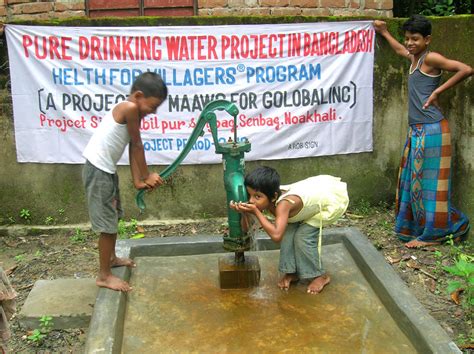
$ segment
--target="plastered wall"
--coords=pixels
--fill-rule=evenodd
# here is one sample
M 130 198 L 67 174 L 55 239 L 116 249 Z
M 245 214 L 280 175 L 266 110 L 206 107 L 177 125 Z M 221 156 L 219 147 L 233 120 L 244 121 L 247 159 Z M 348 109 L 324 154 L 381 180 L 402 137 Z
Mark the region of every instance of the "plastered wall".
M 316 174 L 331 174 L 339 176 L 348 183 L 352 205 L 361 201 L 394 203 L 398 166 L 407 128 L 407 90 L 406 83 L 408 64 L 403 58 L 396 57 L 383 39 L 377 37 L 374 78 L 374 152 L 279 161 L 251 162 L 247 163 L 248 170 L 262 163 L 279 169 L 283 182 L 290 182 Z M 0 92 L 0 130 L 2 137 L 0 148 L 0 220 L 2 224 L 23 222 L 19 216 L 21 209 L 28 209 L 31 214 L 31 223 L 42 224 L 51 216 L 58 223 L 72 223 L 87 222 L 88 218 L 81 178 L 81 165 L 16 163 L 16 157 L 11 98 L 8 90 L 3 88 Z M 222 164 L 208 165 L 181 166 L 166 185 L 146 197 L 148 208 L 146 214 L 140 216 L 134 202 L 135 192 L 131 182 L 129 168 L 125 166 L 119 168 L 123 200 L 127 218 L 148 219 L 171 219 L 202 218 L 226 215 L 226 206 Z M 474 152 L 473 102 L 474 92 L 473 77 L 442 95 L 441 103 L 451 124 L 454 151 L 453 190 L 455 205 L 467 213 L 474 221 L 474 182 L 473 178 Z M 466 44 L 474 35 L 474 16 L 460 16 L 434 19 L 433 24 L 434 28 L 432 50 L 437 50 L 449 57 L 463 61 L 474 66 L 471 48 Z M 3 70 L 0 80 L 2 87 L 8 87 L 8 65 L 5 66 L 5 41 L 0 51 Z M 403 20 L 388 19 L 392 31 L 396 33 Z M 160 171 L 164 166 L 154 166 L 153 170 Z M 454 30 L 458 35 L 448 37 Z M 99 21 L 92 25 L 101 25 Z M 308 18 L 314 21 L 322 20 Z

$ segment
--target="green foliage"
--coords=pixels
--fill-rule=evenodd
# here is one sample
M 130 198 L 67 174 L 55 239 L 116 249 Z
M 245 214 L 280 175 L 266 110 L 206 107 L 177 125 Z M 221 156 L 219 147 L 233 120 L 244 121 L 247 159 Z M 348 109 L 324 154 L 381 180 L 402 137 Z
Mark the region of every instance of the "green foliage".
M 434 270 L 435 273 L 437 273 L 441 271 L 442 269 L 442 261 L 444 256 L 442 252 L 438 250 L 437 249 L 434 253 L 436 267 Z
M 207 213 L 208 212 L 202 212 L 201 217 L 203 219 L 211 219 L 212 217 L 212 215 Z
M 39 328 L 33 330 L 32 334 L 27 337 L 28 340 L 38 346 L 43 343 L 43 342 L 49 333 L 51 332 L 53 325 L 52 317 L 51 316 L 43 315 L 39 320 Z
M 468 256 L 470 255 L 466 254 L 471 252 L 469 249 L 468 244 L 462 244 L 456 245 L 455 242 L 454 237 L 453 235 L 449 235 L 447 240 L 445 244 L 450 246 L 448 252 L 449 257 L 454 261 L 455 261 L 459 258 L 467 260 L 468 259 L 474 260 L 474 257 Z
M 46 336 L 44 333 L 43 335 L 39 329 L 34 329 L 31 335 L 30 335 L 26 338 L 31 342 L 37 345 L 40 345 L 43 341 Z
M 353 212 L 354 213 L 362 216 L 366 216 L 372 213 L 373 212 L 373 208 L 369 201 L 365 199 L 362 198 L 354 202 L 354 203 L 351 208 Z
M 473 261 L 474 257 L 464 254 L 460 254 L 458 258 L 452 266 L 444 266 L 443 269 L 447 272 L 456 277 L 456 280 L 448 282 L 447 292 L 450 294 L 454 292 L 462 289 L 466 295 L 464 305 L 469 307 L 474 306 L 474 263 Z
M 66 214 L 66 210 L 64 208 L 60 208 L 58 209 L 57 210 L 57 216 L 55 220 L 56 222 L 67 223 L 69 220 L 68 216 Z
M 15 261 L 19 263 L 25 260 L 25 256 L 23 254 L 19 254 L 19 255 L 14 256 Z
M 137 234 L 137 230 L 138 222 L 135 218 L 131 218 L 129 222 L 128 222 L 124 220 L 119 220 L 118 229 L 118 236 L 120 239 L 133 238 L 140 238 L 145 236 L 143 234 Z M 138 237 L 136 236 L 138 235 L 142 235 L 144 236 Z
M 456 11 L 455 9 L 456 14 L 472 14 L 474 11 L 474 4 L 472 0 L 454 0 L 454 5 L 455 3 Z
M 76 243 L 84 243 L 87 239 L 87 234 L 84 233 L 80 228 L 76 228 L 74 231 L 74 234 L 71 236 L 70 237 L 71 242 Z
M 466 336 L 465 334 L 461 333 L 457 335 L 456 343 L 459 345 L 464 345 L 474 343 L 474 333 L 471 335 Z
M 55 221 L 53 217 L 51 216 L 47 216 L 44 221 L 45 225 L 50 225 L 54 224 L 54 220 Z
M 29 209 L 22 208 L 19 215 L 21 219 L 25 220 L 26 221 L 30 221 L 31 217 L 31 213 L 30 213 Z
M 53 324 L 53 319 L 51 316 L 43 315 L 40 319 L 40 326 L 44 333 L 48 333 L 51 331 Z
M 385 230 L 386 231 L 391 231 L 393 229 L 393 225 L 390 221 L 386 220 L 380 220 L 377 225 L 381 227 L 380 228 Z
M 456 14 L 468 14 L 472 13 L 473 7 L 472 0 L 426 0 L 422 1 L 404 0 L 394 0 L 393 4 L 394 6 L 393 11 L 394 17 L 409 17 L 414 14 L 421 14 L 427 16 L 450 16 Z
M 419 13 L 426 16 L 450 16 L 454 15 L 455 9 L 453 0 L 425 0 L 424 4 L 425 8 Z

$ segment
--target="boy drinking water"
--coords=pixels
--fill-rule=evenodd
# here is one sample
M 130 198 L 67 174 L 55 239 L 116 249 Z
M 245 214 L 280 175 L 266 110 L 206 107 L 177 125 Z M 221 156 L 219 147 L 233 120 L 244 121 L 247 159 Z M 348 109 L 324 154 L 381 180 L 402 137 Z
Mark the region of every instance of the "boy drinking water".
M 451 237 L 457 238 L 467 233 L 469 229 L 469 221 L 466 216 L 451 205 L 451 139 L 448 121 L 440 109 L 438 99 L 440 94 L 473 74 L 472 68 L 464 63 L 446 58 L 440 54 L 429 50 L 431 39 L 431 24 L 424 16 L 414 15 L 402 25 L 405 35 L 405 47 L 389 34 L 385 21 L 374 20 L 374 29 L 386 39 L 394 51 L 411 61 L 408 82 L 408 119 L 409 127 L 399 171 L 396 199 L 396 212 L 395 231 L 400 239 L 407 242 L 405 247 L 414 248 L 439 244 Z M 442 70 L 455 73 L 447 80 L 441 84 Z
M 320 257 L 322 226 L 331 224 L 344 214 L 349 202 L 346 184 L 336 177 L 325 175 L 316 176 L 288 185 L 280 186 L 280 176 L 273 168 L 262 166 L 249 173 L 245 178 L 244 182 L 249 198 L 248 203 L 237 203 L 231 202 L 230 207 L 235 210 L 242 213 L 242 224 L 244 231 L 250 230 L 252 221 L 250 214 L 254 215 L 262 227 L 272 240 L 281 244 L 280 251 L 279 271 L 284 274 L 278 283 L 279 287 L 284 290 L 288 290 L 291 283 L 303 279 L 310 282 L 306 291 L 311 294 L 319 294 L 330 281 L 330 277 L 323 268 Z M 271 222 L 262 212 L 266 210 L 276 218 Z
M 115 251 L 119 219 L 123 216 L 120 199 L 118 175 L 116 171 L 118 162 L 122 155 L 127 145 L 129 145 L 129 153 L 131 173 L 135 188 L 151 190 L 164 183 L 158 173 L 150 173 L 147 166 L 139 128 L 141 120 L 147 115 L 155 112 L 166 98 L 167 94 L 167 87 L 159 75 L 151 72 L 145 72 L 137 77 L 133 84 L 128 99 L 115 105 L 106 115 L 88 143 L 83 153 L 86 160 L 83 172 L 83 180 L 86 191 L 89 213 L 93 231 L 100 233 L 98 244 L 99 248 L 99 273 L 95 283 L 99 286 L 125 292 L 131 290 L 129 284 L 111 273 L 111 268 L 117 266 L 127 266 L 134 267 L 135 263 L 131 260 L 117 257 Z

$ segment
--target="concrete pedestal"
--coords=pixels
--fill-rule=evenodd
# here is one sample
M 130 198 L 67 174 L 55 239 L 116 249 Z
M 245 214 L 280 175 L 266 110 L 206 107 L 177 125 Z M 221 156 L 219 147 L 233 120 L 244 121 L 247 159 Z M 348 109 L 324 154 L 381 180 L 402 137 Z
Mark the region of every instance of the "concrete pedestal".
M 220 289 L 243 289 L 255 287 L 259 286 L 261 270 L 257 256 L 249 255 L 245 255 L 245 262 L 237 262 L 234 255 L 230 254 L 219 258 L 219 273 Z

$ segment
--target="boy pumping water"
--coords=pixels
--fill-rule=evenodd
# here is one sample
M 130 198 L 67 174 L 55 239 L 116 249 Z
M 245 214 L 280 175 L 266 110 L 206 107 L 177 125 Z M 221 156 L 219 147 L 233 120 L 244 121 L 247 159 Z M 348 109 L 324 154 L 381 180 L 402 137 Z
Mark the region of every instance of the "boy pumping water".
M 127 100 L 119 103 L 106 115 L 90 140 L 83 153 L 86 160 L 83 172 L 83 178 L 87 199 L 90 217 L 93 231 L 100 233 L 99 240 L 99 273 L 95 283 L 99 286 L 125 292 L 131 290 L 129 284 L 111 273 L 111 267 L 120 266 L 136 266 L 132 260 L 117 257 L 115 251 L 119 218 L 123 217 L 121 208 L 117 168 L 117 164 L 128 144 L 129 148 L 130 167 L 135 188 L 151 190 L 164 183 L 158 174 L 149 171 L 146 163 L 143 144 L 140 133 L 140 122 L 147 115 L 155 112 L 166 98 L 167 94 L 167 87 L 159 75 L 152 72 L 147 72 L 138 76 L 132 85 L 131 92 Z

